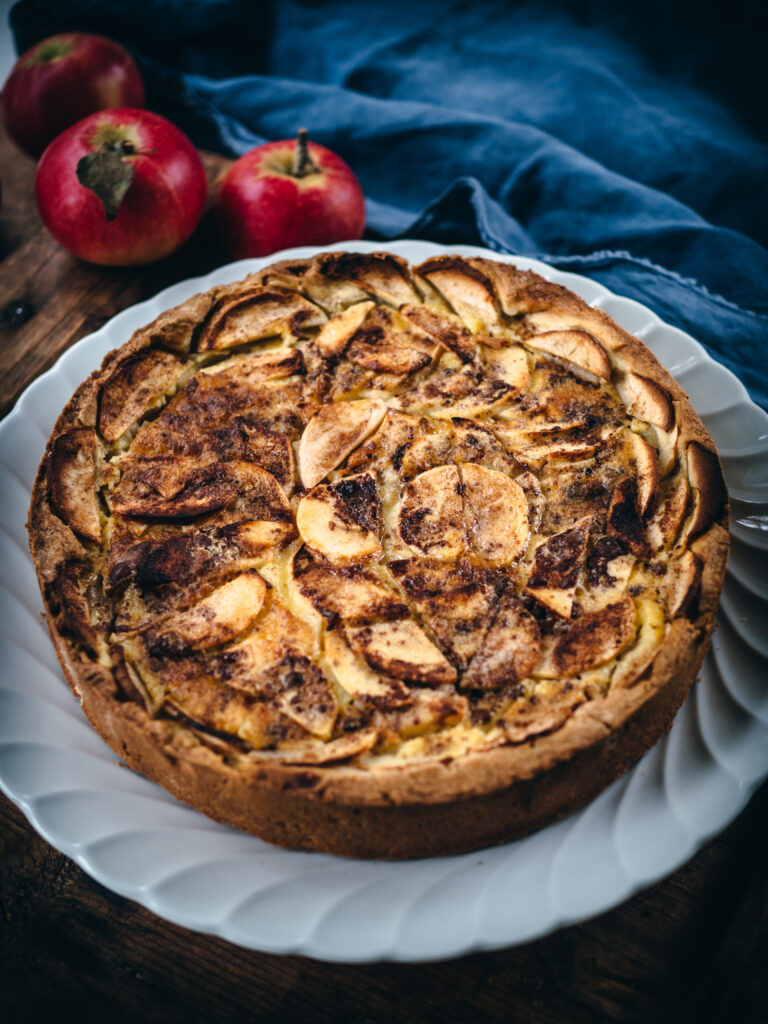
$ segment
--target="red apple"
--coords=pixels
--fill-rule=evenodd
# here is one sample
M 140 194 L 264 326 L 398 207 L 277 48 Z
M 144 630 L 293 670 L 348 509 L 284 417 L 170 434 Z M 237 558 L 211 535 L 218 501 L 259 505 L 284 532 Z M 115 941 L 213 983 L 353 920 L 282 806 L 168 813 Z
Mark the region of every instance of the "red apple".
M 206 196 L 206 177 L 199 155 L 187 137 L 168 120 L 150 111 L 128 108 L 96 112 L 66 130 L 47 147 L 38 165 L 35 182 L 37 204 L 41 217 L 52 234 L 65 248 L 84 260 L 98 264 L 122 266 L 150 263 L 168 255 L 188 238 L 201 218 Z
M 302 129 L 296 140 L 275 141 L 255 148 L 237 160 L 224 178 L 217 201 L 217 217 L 223 241 L 230 255 L 235 259 L 267 255 L 281 249 L 302 245 L 321 245 L 361 237 L 365 222 L 364 195 L 361 186 L 347 164 L 338 156 L 323 146 L 307 142 L 306 131 Z
M 142 107 L 144 103 L 144 86 L 138 69 L 129 53 L 115 42 L 103 37 L 78 33 L 67 33 L 54 36 L 36 44 L 17 60 L 2 91 L 2 111 L 8 135 L 29 155 L 37 157 L 59 133 L 88 115 L 101 109 L 121 107 Z

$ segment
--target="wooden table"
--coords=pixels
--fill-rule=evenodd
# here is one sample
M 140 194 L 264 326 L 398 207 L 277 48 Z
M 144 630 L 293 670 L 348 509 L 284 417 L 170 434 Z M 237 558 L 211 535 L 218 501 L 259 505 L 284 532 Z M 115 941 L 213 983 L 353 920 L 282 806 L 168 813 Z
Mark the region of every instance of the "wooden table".
M 490 1021 L 591 1023 L 595 1021 L 768 1021 L 768 786 L 763 787 L 737 821 L 673 875 L 599 918 L 522 947 L 427 965 L 337 966 L 300 958 L 261 955 L 176 927 L 101 887 L 36 835 L 15 805 L 0 796 L 0 1017 L 7 1022 L 106 1019 L 112 1024 L 207 1020 L 236 1024 L 305 1021 L 343 1024 Z M 33 195 L 34 166 L 0 133 L 0 415 L 6 413 L 25 386 L 50 365 L 63 350 L 121 310 L 176 281 L 211 270 L 222 260 L 209 224 L 181 252 L 158 265 L 139 270 L 104 270 L 77 262 L 53 241 L 39 222 Z M 205 159 L 212 181 L 227 163 L 213 155 Z

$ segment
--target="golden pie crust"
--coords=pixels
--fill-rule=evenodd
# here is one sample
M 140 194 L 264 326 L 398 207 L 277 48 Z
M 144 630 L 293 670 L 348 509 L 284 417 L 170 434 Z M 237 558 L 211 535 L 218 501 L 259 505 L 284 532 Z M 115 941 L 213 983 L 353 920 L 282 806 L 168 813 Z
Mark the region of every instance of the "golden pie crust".
M 94 728 L 128 764 L 213 818 L 285 846 L 363 857 L 402 858 L 473 850 L 530 832 L 586 803 L 639 758 L 669 727 L 709 647 L 728 552 L 727 496 L 715 447 L 683 391 L 642 343 L 563 287 L 499 261 L 441 255 L 413 268 L 393 254 L 333 253 L 275 264 L 237 283 L 195 296 L 138 331 L 80 386 L 56 423 L 37 477 L 29 518 L 30 538 L 50 631 L 66 677 Z

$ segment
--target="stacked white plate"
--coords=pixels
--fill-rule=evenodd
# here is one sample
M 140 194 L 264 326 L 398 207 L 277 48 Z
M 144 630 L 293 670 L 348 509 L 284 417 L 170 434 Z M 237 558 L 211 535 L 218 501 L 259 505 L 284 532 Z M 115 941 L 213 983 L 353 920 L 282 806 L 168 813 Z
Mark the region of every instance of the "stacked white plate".
M 667 736 L 624 776 L 584 809 L 529 838 L 478 853 L 402 863 L 359 861 L 282 850 L 212 822 L 124 767 L 90 728 L 63 679 L 41 615 L 42 607 L 24 527 L 34 475 L 56 418 L 76 388 L 134 330 L 195 293 L 234 280 L 279 259 L 307 257 L 317 250 L 297 249 L 227 265 L 204 277 L 182 282 L 121 313 L 73 347 L 27 389 L 0 429 L 0 785 L 44 838 L 108 888 L 177 923 L 260 951 L 298 954 L 344 962 L 436 959 L 528 941 L 561 926 L 597 915 L 674 870 L 737 815 L 768 771 L 768 416 L 751 402 L 743 385 L 687 334 L 667 325 L 640 303 L 616 296 L 600 284 L 529 259 L 514 258 L 514 263 L 570 288 L 644 341 L 687 391 L 720 450 L 732 503 L 732 549 L 717 630 L 699 680 Z M 389 245 L 355 242 L 330 248 L 360 251 L 389 250 L 414 263 L 444 252 L 500 258 L 488 250 L 403 240 Z

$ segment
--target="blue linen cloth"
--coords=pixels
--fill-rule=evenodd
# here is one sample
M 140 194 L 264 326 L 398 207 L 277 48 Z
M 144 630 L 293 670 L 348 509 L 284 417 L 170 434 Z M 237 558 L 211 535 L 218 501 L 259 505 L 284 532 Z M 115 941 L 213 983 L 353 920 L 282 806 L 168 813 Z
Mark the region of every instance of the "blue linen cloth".
M 665 320 L 689 332 L 745 382 L 755 400 L 768 408 L 768 169 L 766 64 L 760 49 L 768 28 L 768 7 L 735 4 L 726 26 L 716 22 L 699 2 L 649 0 L 638 6 L 599 0 L 549 0 L 545 3 L 349 0 L 259 3 L 245 0 L 24 0 L 12 10 L 11 22 L 20 51 L 59 30 L 86 30 L 117 38 L 137 56 L 148 87 L 147 106 L 174 120 L 201 147 L 238 155 L 267 140 L 294 136 L 299 125 L 308 127 L 311 138 L 338 152 L 355 169 L 367 196 L 368 238 L 417 237 L 441 242 L 481 244 L 501 253 L 524 254 L 593 277 L 616 292 L 646 303 Z

